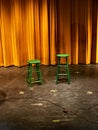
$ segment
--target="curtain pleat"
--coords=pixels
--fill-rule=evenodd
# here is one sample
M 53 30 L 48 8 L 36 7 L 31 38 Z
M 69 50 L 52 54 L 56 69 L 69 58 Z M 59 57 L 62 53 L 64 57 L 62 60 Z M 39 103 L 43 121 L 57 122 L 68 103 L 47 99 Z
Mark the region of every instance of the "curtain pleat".
M 41 46 L 41 63 L 45 65 L 48 65 L 49 63 L 49 39 L 48 34 L 49 36 L 48 27 L 48 5 L 47 0 L 42 0 L 40 3 L 40 30 L 41 40 L 40 38 Z
M 93 9 L 92 13 L 93 11 L 92 20 L 92 48 L 91 59 L 92 63 L 98 63 L 98 1 L 93 1 Z
M 32 0 L 27 0 L 29 1 L 26 0 L 26 20 L 25 18 L 26 22 L 25 25 L 26 23 L 26 32 L 25 32 L 27 36 L 25 37 L 27 41 L 28 56 L 26 60 L 29 59 L 27 60 L 35 59 L 35 38 L 34 25 L 35 27 L 34 22 L 34 4 Z
M 11 19 L 11 15 L 12 13 L 11 8 L 13 4 L 12 0 L 11 2 L 10 0 L 9 2 L 4 0 L 3 2 L 2 0 L 1 7 L 1 32 L 2 44 L 3 58 L 4 62 L 4 66 L 8 66 L 13 63 L 13 59 L 12 48 L 12 42 L 11 29 L 11 25 L 12 27 L 11 22 L 12 22 Z
M 71 5 L 71 52 L 72 56 L 71 54 L 72 58 L 72 61 L 71 59 L 73 65 L 74 64 L 78 64 L 78 56 L 79 58 L 78 53 L 79 39 L 79 23 L 78 25 L 79 17 L 79 10 L 78 12 L 79 8 L 79 0 L 72 0 Z
M 27 61 L 31 59 L 40 59 L 41 63 L 41 64 L 46 65 L 56 65 L 57 63 L 57 59 L 56 54 L 59 53 L 67 53 L 70 55 L 69 60 L 69 64 L 83 64 L 98 63 L 98 2 L 95 0 L 80 0 L 82 1 L 76 0 L 0 0 L 0 66 L 12 66 L 10 65 L 20 66 L 27 65 Z M 61 62 L 63 63 L 64 61 L 62 58 Z
M 57 50 L 56 52 L 57 45 L 56 47 L 57 41 L 57 14 L 56 10 L 57 12 L 56 7 L 56 0 L 50 0 L 50 9 L 49 7 L 50 11 L 49 9 L 50 13 L 49 11 L 50 15 L 50 18 L 49 16 L 50 20 L 50 26 L 49 24 L 50 28 L 50 47 L 49 51 L 50 55 L 50 64 L 55 65 L 56 63 L 56 56 Z
M 1 2 L 0 5 L 0 66 L 3 66 L 4 62 L 3 61 L 3 57 L 2 46 L 1 33 Z
M 59 20 L 58 18 L 59 22 L 58 20 L 58 26 L 59 30 L 58 28 L 59 32 L 59 44 L 58 42 L 59 46 L 59 53 L 68 53 L 70 55 L 69 60 L 69 65 L 71 62 L 71 30 L 70 32 L 71 28 L 70 24 L 71 26 L 70 11 L 70 0 L 64 1 L 66 0 L 60 0 L 62 1 L 59 0 L 58 7 L 59 11 L 58 9 Z M 63 58 L 62 61 L 63 63 Z
M 40 39 L 41 41 L 40 28 L 40 13 L 39 15 L 40 9 L 40 5 L 38 0 L 36 0 L 34 3 L 34 23 L 35 27 L 34 25 L 35 30 L 34 28 L 35 40 L 35 56 L 37 59 L 41 59 L 41 44 Z

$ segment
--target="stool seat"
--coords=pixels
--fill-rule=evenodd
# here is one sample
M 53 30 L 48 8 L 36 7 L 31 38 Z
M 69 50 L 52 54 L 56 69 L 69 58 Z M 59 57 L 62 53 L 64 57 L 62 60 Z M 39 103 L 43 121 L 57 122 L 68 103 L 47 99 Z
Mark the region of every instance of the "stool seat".
M 70 76 L 68 66 L 68 60 L 69 54 L 57 54 L 58 60 L 58 65 L 56 77 L 56 82 L 57 84 L 59 80 L 59 76 L 67 76 L 68 80 L 68 84 L 70 84 Z M 63 72 L 64 73 L 60 73 L 60 69 L 63 65 L 66 69 L 65 73 Z M 61 58 L 65 58 L 66 61 L 65 64 L 61 64 L 60 61 Z
M 28 60 L 28 62 L 29 64 L 33 64 L 40 63 L 40 60 L 36 59 L 34 60 Z
M 40 60 L 39 59 L 36 59 L 32 60 L 28 60 L 28 74 L 27 83 L 31 84 L 30 85 L 30 86 L 34 83 L 41 83 L 42 85 L 42 79 L 40 67 Z M 36 80 L 34 80 L 34 74 L 33 76 L 34 72 L 34 70 L 37 74 L 38 79 Z M 33 65 L 35 66 L 32 66 Z
M 57 57 L 69 57 L 69 54 L 57 54 Z

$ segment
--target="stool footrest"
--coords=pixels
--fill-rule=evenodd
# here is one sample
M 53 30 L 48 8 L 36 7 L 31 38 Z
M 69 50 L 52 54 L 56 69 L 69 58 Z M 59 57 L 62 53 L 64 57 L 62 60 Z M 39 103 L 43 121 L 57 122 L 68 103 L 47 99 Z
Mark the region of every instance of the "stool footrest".
M 30 84 L 35 83 L 40 83 L 42 81 L 40 80 L 35 80 L 31 82 L 30 81 L 26 81 Z
M 60 76 L 67 75 L 69 74 L 58 74 Z
M 34 80 L 34 81 L 30 83 L 40 83 L 42 81 L 38 80 Z
M 34 70 L 31 72 L 41 72 L 38 70 L 39 71 Z
M 57 66 L 64 66 L 68 64 L 66 64 L 60 64 Z
M 68 65 L 66 64 L 62 64 L 64 65 L 58 65 L 58 67 L 63 67 Z

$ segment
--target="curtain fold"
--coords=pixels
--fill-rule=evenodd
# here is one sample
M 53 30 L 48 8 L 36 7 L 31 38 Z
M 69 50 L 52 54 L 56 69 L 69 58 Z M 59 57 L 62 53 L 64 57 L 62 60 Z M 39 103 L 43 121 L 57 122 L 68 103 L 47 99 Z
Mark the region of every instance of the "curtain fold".
M 50 58 L 50 64 L 55 65 L 56 63 L 56 55 L 58 46 L 57 45 L 57 8 L 56 10 L 57 7 L 56 0 L 50 0 L 50 5 L 49 12 L 50 16 L 49 14 L 50 25 L 49 23 L 50 33 L 49 32 L 50 36 L 49 34 L 50 38 L 50 44 L 49 46 L 50 50 L 49 48 Z
M 4 62 L 3 61 L 3 57 L 2 46 L 1 33 L 1 2 L 0 5 L 0 64 L 2 67 Z
M 93 11 L 92 20 L 92 52 L 91 55 L 92 53 L 91 59 L 92 63 L 98 63 L 98 2 L 97 1 L 93 1 L 93 7 L 92 11 L 93 9 L 92 13 Z
M 49 63 L 49 39 L 48 34 L 49 36 L 48 25 L 48 1 L 47 0 L 44 0 L 40 1 L 40 13 L 39 11 L 40 15 L 40 21 L 39 19 L 40 25 L 40 36 L 41 50 L 41 63 L 45 65 L 48 65 Z
M 98 2 L 95 0 L 80 0 L 82 1 L 76 0 L 8 0 L 0 0 L 0 66 L 12 66 L 10 65 L 20 66 L 27 65 L 27 61 L 31 59 L 39 59 L 41 60 L 41 64 L 46 65 L 56 65 L 57 63 L 57 59 L 56 54 L 59 53 L 67 53 L 70 55 L 69 60 L 69 64 L 83 64 L 98 63 Z M 64 61 L 62 58 L 61 62 L 63 63 Z
M 59 41 L 58 39 L 59 43 L 58 42 L 59 46 L 59 53 L 68 53 L 70 55 L 69 60 L 69 65 L 71 62 L 71 25 L 70 27 L 71 23 L 71 16 L 70 18 L 71 11 L 70 13 L 71 5 L 70 7 L 71 1 L 69 0 L 61 0 L 61 1 L 59 0 L 58 5 L 58 10 L 59 8 L 58 13 L 58 25 L 59 37 Z M 63 60 L 62 61 L 63 63 Z
M 79 10 L 78 12 L 79 8 L 79 0 L 72 0 L 71 5 L 71 44 L 72 50 L 71 48 L 72 60 L 72 64 L 78 64 L 78 56 L 79 58 L 78 53 L 79 39 L 79 25 L 78 27 L 79 19 Z

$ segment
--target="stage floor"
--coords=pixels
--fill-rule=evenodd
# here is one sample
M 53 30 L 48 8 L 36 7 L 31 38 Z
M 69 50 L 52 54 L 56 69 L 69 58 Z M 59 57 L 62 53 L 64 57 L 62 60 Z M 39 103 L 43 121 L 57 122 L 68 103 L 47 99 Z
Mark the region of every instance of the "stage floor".
M 42 85 L 38 84 L 33 84 L 33 86 L 29 87 L 26 81 L 27 80 L 28 66 L 21 67 L 19 68 L 14 66 L 5 68 L 4 67 L 0 67 L 0 130 L 98 130 L 98 65 L 93 64 L 89 65 L 69 65 L 70 74 L 71 78 L 71 82 L 69 86 L 66 79 L 60 80 L 60 83 L 57 84 L 55 83 L 57 66 L 41 66 L 42 77 L 43 79 L 43 83 Z

